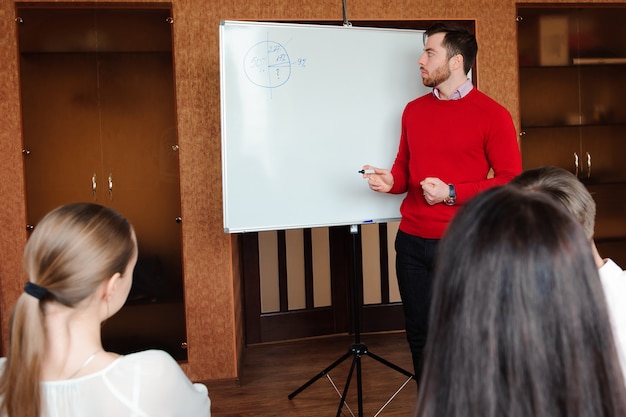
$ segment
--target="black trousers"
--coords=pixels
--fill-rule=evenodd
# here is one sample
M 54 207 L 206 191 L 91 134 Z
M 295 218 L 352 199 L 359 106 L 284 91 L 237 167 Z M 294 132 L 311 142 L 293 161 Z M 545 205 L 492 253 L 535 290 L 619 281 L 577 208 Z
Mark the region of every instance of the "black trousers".
M 428 323 L 431 295 L 434 260 L 439 239 L 426 239 L 411 235 L 398 230 L 395 242 L 396 258 L 396 273 L 405 316 L 407 338 L 412 355 L 415 375 L 418 382 L 423 368 L 423 355 L 427 337 Z

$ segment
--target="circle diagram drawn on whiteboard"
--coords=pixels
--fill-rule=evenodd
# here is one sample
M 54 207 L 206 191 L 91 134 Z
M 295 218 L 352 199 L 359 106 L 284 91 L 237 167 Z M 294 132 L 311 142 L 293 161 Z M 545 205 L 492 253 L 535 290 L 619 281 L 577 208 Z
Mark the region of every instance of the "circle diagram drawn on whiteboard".
M 291 62 L 288 54 L 286 50 L 281 44 L 271 41 L 261 41 L 252 46 L 245 55 L 244 60 L 244 70 L 247 77 L 253 84 L 266 88 L 276 88 L 286 83 L 291 75 Z

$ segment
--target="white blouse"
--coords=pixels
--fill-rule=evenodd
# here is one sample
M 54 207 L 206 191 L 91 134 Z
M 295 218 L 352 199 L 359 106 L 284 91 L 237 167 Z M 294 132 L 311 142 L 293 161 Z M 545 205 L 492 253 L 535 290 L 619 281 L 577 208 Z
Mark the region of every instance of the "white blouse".
M 604 291 L 615 341 L 623 374 L 626 380 L 626 303 L 624 302 L 626 295 L 626 272 L 611 259 L 606 259 L 604 265 L 599 268 L 599 274 Z
M 42 417 L 193 417 L 210 417 L 210 399 L 205 385 L 191 382 L 175 360 L 166 352 L 158 350 L 148 350 L 137 353 L 121 356 L 107 367 L 97 372 L 74 379 L 42 382 Z M 5 358 L 0 358 L 0 368 L 4 368 Z

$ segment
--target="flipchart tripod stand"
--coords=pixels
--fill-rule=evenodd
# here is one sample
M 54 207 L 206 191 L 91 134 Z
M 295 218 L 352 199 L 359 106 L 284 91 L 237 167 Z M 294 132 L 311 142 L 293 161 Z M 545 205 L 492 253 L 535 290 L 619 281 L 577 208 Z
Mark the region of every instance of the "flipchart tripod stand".
M 353 318 L 354 342 L 349 348 L 347 352 L 304 384 L 287 396 L 290 400 L 322 377 L 327 375 L 334 368 L 352 356 L 352 361 L 341 397 L 336 416 L 340 417 L 343 407 L 345 403 L 353 373 L 356 367 L 358 417 L 363 417 L 363 400 L 362 377 L 362 370 L 361 357 L 367 356 L 400 373 L 408 377 L 404 383 L 378 411 L 377 416 L 391 401 L 411 379 L 415 379 L 414 375 L 396 365 L 369 351 L 366 345 L 361 342 L 360 337 L 360 307 L 358 287 L 356 245 L 356 236 L 359 229 L 358 225 L 351 225 L 350 229 L 352 245 L 352 296 Z

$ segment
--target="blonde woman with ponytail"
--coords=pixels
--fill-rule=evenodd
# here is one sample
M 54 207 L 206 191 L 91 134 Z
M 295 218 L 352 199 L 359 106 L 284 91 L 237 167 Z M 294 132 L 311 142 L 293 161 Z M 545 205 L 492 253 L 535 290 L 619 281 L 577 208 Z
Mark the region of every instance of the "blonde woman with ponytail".
M 8 355 L 0 360 L 0 417 L 68 417 L 131 416 L 170 417 L 177 416 L 210 417 L 210 402 L 206 386 L 190 382 L 173 358 L 163 351 L 149 350 L 123 356 L 103 350 L 100 330 L 102 322 L 117 312 L 123 305 L 131 288 L 133 271 L 137 258 L 137 245 L 134 231 L 126 219 L 112 209 L 90 203 L 77 203 L 59 207 L 51 212 L 38 224 L 28 241 L 24 253 L 24 266 L 28 281 L 13 310 Z

